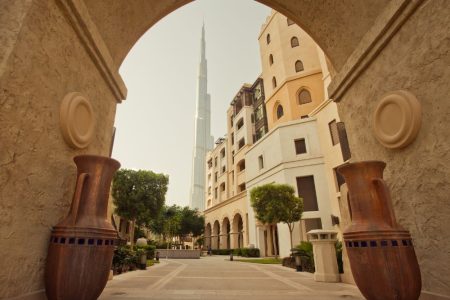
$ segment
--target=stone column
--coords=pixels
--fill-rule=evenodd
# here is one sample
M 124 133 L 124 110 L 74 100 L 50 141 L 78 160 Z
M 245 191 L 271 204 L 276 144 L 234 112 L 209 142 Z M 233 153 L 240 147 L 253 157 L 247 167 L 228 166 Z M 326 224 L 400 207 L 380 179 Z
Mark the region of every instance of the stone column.
M 230 248 L 233 249 L 238 248 L 238 233 L 236 232 L 231 231 L 230 234 Z
M 310 241 L 313 246 L 314 260 L 315 268 L 314 279 L 315 281 L 330 282 L 340 282 L 340 277 L 338 269 L 336 253 L 335 246 L 337 239 L 337 232 L 333 231 L 321 230 L 312 230 L 307 233 Z

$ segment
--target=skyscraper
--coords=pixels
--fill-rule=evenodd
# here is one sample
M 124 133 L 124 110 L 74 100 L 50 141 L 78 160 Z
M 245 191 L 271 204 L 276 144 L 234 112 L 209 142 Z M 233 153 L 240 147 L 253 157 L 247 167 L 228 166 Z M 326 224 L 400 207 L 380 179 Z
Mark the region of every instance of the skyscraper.
M 210 96 L 207 92 L 207 63 L 205 55 L 205 29 L 203 24 L 202 30 L 201 45 L 201 55 L 198 73 L 197 92 L 196 106 L 195 123 L 195 135 L 193 155 L 191 183 L 190 200 L 190 208 L 198 208 L 201 212 L 204 208 L 204 197 L 205 175 L 205 161 L 206 153 L 213 148 L 213 136 L 211 135 L 210 128 L 211 119 L 210 114 Z

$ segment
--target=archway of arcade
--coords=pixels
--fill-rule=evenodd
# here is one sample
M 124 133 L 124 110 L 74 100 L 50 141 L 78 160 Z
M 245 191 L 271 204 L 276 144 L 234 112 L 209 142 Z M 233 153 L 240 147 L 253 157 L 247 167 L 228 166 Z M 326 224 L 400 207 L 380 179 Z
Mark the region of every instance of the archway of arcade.
M 2 222 L 1 237 L 9 246 L 0 248 L 0 278 L 0 289 L 6 298 L 38 293 L 43 289 L 43 272 L 50 229 L 67 211 L 69 204 L 60 199 L 69 199 L 73 189 L 75 172 L 72 165 L 73 156 L 86 153 L 109 156 L 116 105 L 126 98 L 127 90 L 118 72 L 119 67 L 127 54 L 142 34 L 163 17 L 190 1 L 183 0 L 161 1 L 126 1 L 68 0 L 36 1 L 8 1 L 0 3 L 0 22 L 2 26 L 0 52 L 0 126 L 7 129 L 1 131 L 0 181 Z M 329 88 L 329 96 L 338 103 L 340 115 L 351 135 L 349 140 L 353 161 L 378 159 L 388 162 L 385 177 L 390 186 L 396 213 L 401 224 L 411 232 L 420 264 L 424 291 L 437 297 L 450 295 L 450 275 L 444 262 L 450 260 L 450 234 L 444 225 L 450 212 L 448 200 L 450 171 L 448 167 L 450 148 L 449 114 L 450 102 L 445 100 L 450 93 L 448 61 L 449 35 L 448 29 L 449 1 L 368 0 L 358 1 L 261 0 L 260 2 L 277 10 L 301 26 L 322 47 L 332 66 L 333 80 Z M 389 150 L 378 143 L 368 125 L 378 101 L 385 93 L 400 89 L 408 90 L 417 97 L 422 107 L 422 124 L 417 139 L 405 149 Z M 93 107 L 97 114 L 95 139 L 86 149 L 73 149 L 66 146 L 60 134 L 58 114 L 60 103 L 66 93 L 79 91 L 94 100 Z M 221 225 L 216 219 L 212 226 L 212 247 L 220 245 Z M 21 261 L 27 268 L 17 269 L 10 261 Z M 228 219 L 231 237 L 235 231 L 233 219 Z

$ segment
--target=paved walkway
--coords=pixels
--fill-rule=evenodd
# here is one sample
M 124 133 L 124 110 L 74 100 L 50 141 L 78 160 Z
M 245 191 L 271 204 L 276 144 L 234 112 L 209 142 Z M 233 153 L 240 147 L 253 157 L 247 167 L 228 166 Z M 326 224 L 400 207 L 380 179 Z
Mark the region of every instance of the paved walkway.
M 160 264 L 149 268 L 145 271 L 135 271 L 116 276 L 110 281 L 99 299 L 103 300 L 110 299 L 158 299 L 162 300 L 177 299 L 194 299 L 235 300 L 239 299 L 254 300 L 285 300 L 312 299 L 316 300 L 345 299 L 364 299 L 355 286 L 341 283 L 321 283 L 313 281 L 312 274 L 299 272 L 277 265 L 266 265 L 238 262 L 230 262 L 223 256 L 214 256 L 193 260 L 162 260 Z

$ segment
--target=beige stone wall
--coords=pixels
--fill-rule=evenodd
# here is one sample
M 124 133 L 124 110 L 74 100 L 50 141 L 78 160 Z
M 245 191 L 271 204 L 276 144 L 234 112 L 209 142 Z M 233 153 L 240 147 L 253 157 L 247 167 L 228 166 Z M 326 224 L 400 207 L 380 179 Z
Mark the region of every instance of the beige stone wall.
M 4 66 L 4 72 L 0 74 L 0 166 L 0 298 L 17 296 L 43 289 L 43 274 L 50 232 L 51 228 L 68 212 L 74 188 L 76 176 L 76 168 L 72 160 L 73 156 L 86 153 L 91 154 L 109 155 L 109 153 L 116 102 L 90 58 L 79 41 L 77 36 L 55 1 L 33 1 L 28 14 L 24 20 L 13 49 Z M 90 99 L 97 118 L 97 126 L 92 144 L 83 150 L 74 150 L 65 144 L 59 128 L 59 112 L 61 101 L 66 94 L 75 91 L 80 92 Z
M 390 188 L 396 214 L 399 222 L 412 233 L 422 275 L 423 290 L 450 296 L 450 272 L 448 266 L 450 259 L 450 235 L 447 224 L 450 213 L 450 132 L 449 128 L 450 120 L 450 86 L 448 82 L 450 75 L 450 33 L 448 26 L 450 19 L 450 2 L 445 0 L 424 1 L 403 26 L 344 96 L 338 106 L 340 115 L 345 122 L 354 161 L 379 159 L 387 162 L 385 178 Z M 370 123 L 377 102 L 386 92 L 403 89 L 414 93 L 422 105 L 423 113 L 422 127 L 417 138 L 410 146 L 400 150 L 390 150 L 381 146 L 374 137 Z

